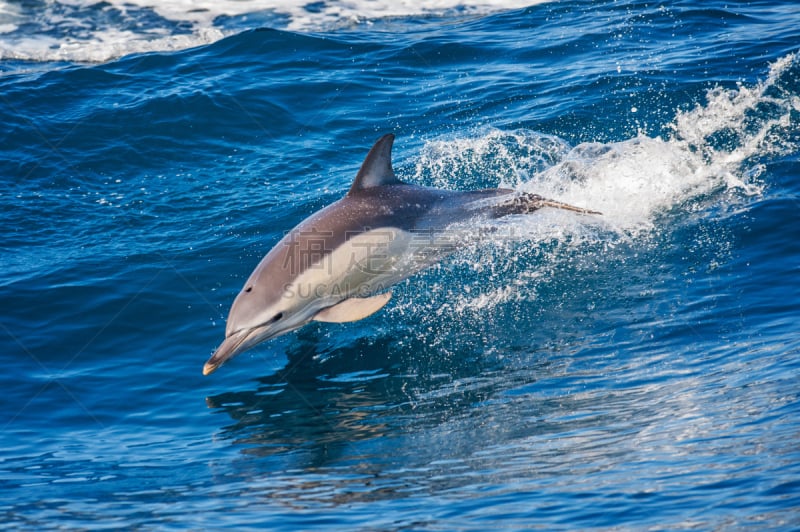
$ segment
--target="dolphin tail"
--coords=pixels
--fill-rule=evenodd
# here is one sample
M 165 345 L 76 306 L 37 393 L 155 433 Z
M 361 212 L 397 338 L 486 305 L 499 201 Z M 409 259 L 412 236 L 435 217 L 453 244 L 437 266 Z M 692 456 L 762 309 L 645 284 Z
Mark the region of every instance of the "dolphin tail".
M 543 207 L 551 207 L 586 214 L 600 215 L 600 212 L 544 198 L 536 194 L 526 193 L 522 193 L 514 196 L 509 200 L 494 206 L 492 214 L 494 218 L 515 214 L 526 214 L 531 213 Z

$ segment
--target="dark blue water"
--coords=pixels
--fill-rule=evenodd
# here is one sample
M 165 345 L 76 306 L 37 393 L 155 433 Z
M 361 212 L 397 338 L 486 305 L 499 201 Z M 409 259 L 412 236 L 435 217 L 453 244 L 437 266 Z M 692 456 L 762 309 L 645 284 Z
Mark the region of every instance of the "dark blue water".
M 800 9 L 793 3 L 563 2 L 486 14 L 387 18 L 336 28 L 294 32 L 264 16 L 211 44 L 181 50 L 127 54 L 104 63 L 0 60 L 0 310 L 1 395 L 0 520 L 7 528 L 374 529 L 788 529 L 800 527 L 800 62 Z M 492 241 L 472 246 L 398 286 L 388 307 L 359 323 L 311 325 L 241 355 L 207 378 L 201 366 L 223 338 L 228 307 L 256 263 L 292 226 L 345 193 L 371 143 L 387 131 L 396 133 L 395 169 L 405 181 L 445 188 L 516 187 L 602 211 L 603 217 L 541 212 L 507 222 Z

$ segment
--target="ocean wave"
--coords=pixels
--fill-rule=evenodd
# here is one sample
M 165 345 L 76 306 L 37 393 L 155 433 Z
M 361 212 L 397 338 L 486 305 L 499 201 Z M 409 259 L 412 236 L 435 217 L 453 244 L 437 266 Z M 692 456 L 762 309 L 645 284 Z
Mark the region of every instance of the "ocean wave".
M 159 2 L 151 0 L 116 0 L 98 3 L 91 0 L 61 0 L 20 5 L 0 1 L 0 60 L 16 60 L 42 62 L 103 62 L 130 54 L 160 51 L 175 51 L 211 43 L 242 30 L 264 27 L 302 32 L 338 29 L 361 26 L 378 20 L 414 16 L 458 16 L 486 14 L 495 11 L 523 7 L 542 2 L 517 0 L 476 0 L 466 3 L 455 0 L 428 0 L 412 3 L 400 3 L 387 0 L 358 1 L 324 0 L 317 2 L 274 0 L 253 0 L 191 1 Z

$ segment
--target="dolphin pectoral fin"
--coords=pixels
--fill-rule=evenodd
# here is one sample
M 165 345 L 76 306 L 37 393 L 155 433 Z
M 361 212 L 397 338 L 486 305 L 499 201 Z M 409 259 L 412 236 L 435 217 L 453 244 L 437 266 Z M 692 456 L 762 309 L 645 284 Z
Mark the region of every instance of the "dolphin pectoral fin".
M 527 214 L 535 211 L 543 207 L 551 207 L 586 214 L 590 214 L 601 215 L 602 213 L 592 210 L 574 206 L 568 204 L 547 199 L 536 194 L 525 193 L 516 195 L 509 200 L 494 206 L 492 212 L 493 217 L 497 218 L 508 215 L 517 214 Z
M 331 307 L 324 309 L 315 315 L 313 320 L 322 322 L 341 323 L 360 320 L 367 317 L 381 309 L 390 299 L 392 294 L 391 291 L 367 298 L 349 298 Z

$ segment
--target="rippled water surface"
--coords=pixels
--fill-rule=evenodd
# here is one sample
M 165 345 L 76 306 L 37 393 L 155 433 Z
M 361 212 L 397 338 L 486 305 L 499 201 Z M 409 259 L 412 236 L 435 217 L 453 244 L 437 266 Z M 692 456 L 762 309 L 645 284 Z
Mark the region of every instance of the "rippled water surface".
M 792 3 L 576 2 L 455 4 L 433 1 L 411 8 L 376 2 L 292 4 L 252 0 L 193 8 L 192 3 L 0 3 L 0 243 L 0 351 L 2 358 L 0 522 L 11 528 L 370 529 L 790 529 L 800 527 L 800 216 L 800 9 Z M 396 286 L 390 304 L 364 321 L 345 324 L 315 323 L 242 354 L 206 378 L 200 370 L 223 336 L 229 305 L 260 258 L 294 225 L 345 193 L 373 141 L 386 132 L 395 132 L 395 171 L 404 181 L 451 190 L 506 186 L 598 210 L 602 217 L 549 210 L 507 219 L 487 237 Z

